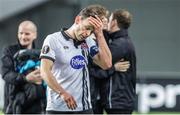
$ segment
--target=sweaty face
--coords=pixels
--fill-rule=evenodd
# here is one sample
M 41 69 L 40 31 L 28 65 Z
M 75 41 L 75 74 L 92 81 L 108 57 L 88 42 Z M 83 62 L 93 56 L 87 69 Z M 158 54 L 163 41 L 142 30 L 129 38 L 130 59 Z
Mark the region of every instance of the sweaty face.
M 28 47 L 32 45 L 34 39 L 36 39 L 36 32 L 31 29 L 32 28 L 28 26 L 24 27 L 26 26 L 19 26 L 18 33 L 18 37 L 19 41 L 22 46 Z
M 94 30 L 92 25 L 89 23 L 88 18 L 83 20 L 82 21 L 81 19 L 77 25 L 77 28 L 75 32 L 76 39 L 79 41 L 83 41 L 84 40 L 89 36 L 92 34 L 93 30 Z

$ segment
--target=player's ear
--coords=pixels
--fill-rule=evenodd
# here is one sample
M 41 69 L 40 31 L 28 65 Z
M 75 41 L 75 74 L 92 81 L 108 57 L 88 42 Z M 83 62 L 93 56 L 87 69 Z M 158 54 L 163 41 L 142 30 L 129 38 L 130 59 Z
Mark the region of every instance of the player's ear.
M 33 40 L 37 39 L 37 32 L 33 32 L 32 34 Z
M 81 16 L 76 16 L 75 20 L 75 24 L 79 24 L 81 21 Z
M 118 23 L 116 19 L 114 19 L 113 21 L 112 19 L 111 26 L 113 27 L 118 25 Z

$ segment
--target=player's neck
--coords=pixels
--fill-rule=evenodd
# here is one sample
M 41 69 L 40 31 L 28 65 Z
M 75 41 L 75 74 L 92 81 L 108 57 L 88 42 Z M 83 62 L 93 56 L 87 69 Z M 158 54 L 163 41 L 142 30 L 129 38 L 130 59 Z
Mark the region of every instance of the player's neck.
M 64 32 L 70 37 L 70 38 L 75 39 L 75 36 L 73 28 L 72 27 L 68 29 Z

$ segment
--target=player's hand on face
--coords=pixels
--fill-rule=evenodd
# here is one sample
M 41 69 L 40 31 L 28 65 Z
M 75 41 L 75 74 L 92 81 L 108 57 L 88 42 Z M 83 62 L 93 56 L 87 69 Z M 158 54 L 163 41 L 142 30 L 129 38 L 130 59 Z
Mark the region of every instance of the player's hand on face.
M 41 70 L 37 69 L 31 72 L 25 76 L 27 81 L 33 83 L 37 84 L 41 84 L 42 82 L 42 78 L 40 74 L 40 71 Z
M 90 24 L 94 27 L 94 34 L 97 34 L 102 33 L 103 27 L 103 23 L 100 18 L 96 15 L 94 16 L 97 18 L 92 17 L 88 17 L 90 18 L 88 19 Z
M 65 101 L 69 109 L 73 110 L 76 109 L 77 105 L 75 100 L 74 97 L 65 91 L 66 92 L 61 93 L 60 97 Z
M 125 72 L 129 69 L 130 65 L 130 62 L 128 61 L 124 61 L 123 59 L 119 61 L 114 64 L 115 70 L 121 72 Z

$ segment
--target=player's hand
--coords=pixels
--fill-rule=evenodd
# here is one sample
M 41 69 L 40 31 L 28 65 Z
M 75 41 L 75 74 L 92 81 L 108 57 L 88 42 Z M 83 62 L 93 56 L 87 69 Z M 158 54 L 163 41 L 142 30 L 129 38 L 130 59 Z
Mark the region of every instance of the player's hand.
M 120 61 L 115 63 L 114 66 L 116 71 L 122 72 L 126 72 L 129 68 L 130 66 L 130 62 L 128 61 L 124 61 L 123 59 L 121 60 Z
M 75 100 L 74 97 L 65 91 L 61 93 L 60 96 L 66 103 L 69 109 L 73 110 L 76 109 L 77 105 Z
M 97 34 L 102 34 L 103 32 L 102 33 L 103 27 L 103 23 L 100 18 L 96 15 L 95 14 L 95 18 L 93 17 L 91 17 L 88 19 L 90 24 L 94 27 L 94 32 L 95 36 Z
M 26 75 L 26 80 L 29 82 L 37 84 L 42 84 L 42 77 L 40 75 L 40 70 L 38 69 L 35 70 Z

